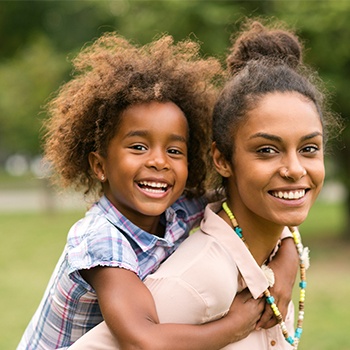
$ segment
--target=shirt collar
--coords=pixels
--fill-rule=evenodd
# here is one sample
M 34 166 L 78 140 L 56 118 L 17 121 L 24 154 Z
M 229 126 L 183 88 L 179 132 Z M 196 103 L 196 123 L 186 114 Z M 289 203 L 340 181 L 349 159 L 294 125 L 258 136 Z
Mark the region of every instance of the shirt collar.
M 143 251 L 147 251 L 151 249 L 156 245 L 172 247 L 174 243 L 171 236 L 167 234 L 171 226 L 177 225 L 177 220 L 186 216 L 186 212 L 176 201 L 171 207 L 167 208 L 161 219 L 166 227 L 165 237 L 162 238 L 149 233 L 143 230 L 134 224 L 129 220 L 108 200 L 106 196 L 102 196 L 98 202 L 94 206 L 91 210 L 92 213 L 97 211 L 103 214 L 108 221 L 133 240 Z
M 258 298 L 268 287 L 268 282 L 263 272 L 255 260 L 242 240 L 238 237 L 230 226 L 215 213 L 220 210 L 221 203 L 217 202 L 206 206 L 204 218 L 201 224 L 201 230 L 205 233 L 219 240 L 221 245 L 225 247 L 228 253 L 236 264 L 246 284 L 254 298 Z

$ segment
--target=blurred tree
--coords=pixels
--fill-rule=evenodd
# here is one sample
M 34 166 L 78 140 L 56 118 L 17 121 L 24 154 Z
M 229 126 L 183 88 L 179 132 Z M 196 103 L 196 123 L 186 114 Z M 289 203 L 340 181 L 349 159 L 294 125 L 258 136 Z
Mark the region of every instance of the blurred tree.
M 0 104 L 0 120 L 1 124 L 0 133 L 0 149 L 6 150 L 6 153 L 15 153 L 17 152 L 30 155 L 35 155 L 39 153 L 40 148 L 39 132 L 42 122 L 42 115 L 40 115 L 40 106 L 44 104 L 50 93 L 57 89 L 57 87 L 68 68 L 68 65 L 63 55 L 58 53 L 51 47 L 50 43 L 46 37 L 38 35 L 35 42 L 27 47 L 23 47 L 19 50 L 14 58 L 0 65 Z
M 0 84 L 1 90 L 0 105 L 0 160 L 13 152 L 19 152 L 34 155 L 40 152 L 39 130 L 45 115 L 38 113 L 50 94 L 65 80 L 69 79 L 68 73 L 71 68 L 65 58 L 68 54 L 72 57 L 87 42 L 91 41 L 105 31 L 117 31 L 131 39 L 142 44 L 150 41 L 157 35 L 163 32 L 171 33 L 177 41 L 184 38 L 192 32 L 203 42 L 203 53 L 222 53 L 227 46 L 230 33 L 226 28 L 244 13 L 239 8 L 241 2 L 213 1 L 204 2 L 198 1 L 185 2 L 176 0 L 164 1 L 136 1 L 121 0 L 113 1 L 0 1 L 0 38 L 2 42 L 0 53 Z
M 108 1 L 34 1 L 0 1 L 0 38 L 1 42 L 0 53 L 0 59 L 8 57 L 13 57 L 20 48 L 29 44 L 36 40 L 37 35 L 45 34 L 49 39 L 53 47 L 60 52 L 70 52 L 78 49 L 86 42 L 98 36 L 109 27 L 113 28 L 116 18 L 113 13 L 109 10 Z

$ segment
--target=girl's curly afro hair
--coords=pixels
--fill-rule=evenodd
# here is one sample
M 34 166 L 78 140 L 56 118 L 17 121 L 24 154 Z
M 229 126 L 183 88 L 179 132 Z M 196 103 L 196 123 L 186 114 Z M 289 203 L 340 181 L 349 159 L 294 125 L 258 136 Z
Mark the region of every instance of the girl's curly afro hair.
M 135 104 L 153 101 L 175 103 L 185 114 L 189 127 L 189 141 L 188 150 L 189 174 L 185 192 L 186 195 L 201 195 L 204 190 L 210 135 L 211 114 L 220 84 L 223 80 L 224 74 L 219 61 L 213 58 L 201 58 L 199 54 L 199 44 L 189 39 L 175 44 L 171 36 L 165 35 L 144 46 L 136 45 L 115 33 L 109 33 L 102 36 L 89 46 L 83 49 L 74 60 L 75 73 L 72 79 L 61 87 L 56 95 L 47 105 L 48 118 L 45 124 L 45 140 L 44 145 L 45 157 L 51 165 L 56 182 L 63 187 L 73 186 L 76 190 L 83 189 L 85 193 L 100 193 L 101 187 L 94 177 L 89 165 L 88 156 L 90 152 L 95 151 L 105 155 L 109 143 L 116 131 L 121 114 L 127 107 Z

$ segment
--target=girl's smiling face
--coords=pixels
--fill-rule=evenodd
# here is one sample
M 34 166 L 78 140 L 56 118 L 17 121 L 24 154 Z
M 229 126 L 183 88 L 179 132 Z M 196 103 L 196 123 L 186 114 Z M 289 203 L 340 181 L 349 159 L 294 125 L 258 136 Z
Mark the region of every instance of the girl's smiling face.
M 114 137 L 109 144 L 105 158 L 95 152 L 90 155 L 90 163 L 96 175 L 100 179 L 104 177 L 103 184 L 103 189 L 106 196 L 118 210 L 136 225 L 151 233 L 156 233 L 159 217 L 166 209 L 178 199 L 183 192 L 186 184 L 188 173 L 187 154 L 188 132 L 187 120 L 179 107 L 171 102 L 163 103 L 152 102 L 131 106 L 124 111 Z
M 238 218 L 259 222 L 264 221 L 283 226 L 296 226 L 301 224 L 306 218 L 310 209 L 322 187 L 325 175 L 323 153 L 323 128 L 318 114 L 314 104 L 298 93 L 270 93 L 263 97 L 255 108 L 249 112 L 246 118 L 234 132 L 234 150 L 231 162 L 221 160 L 217 170 L 228 180 L 227 193 L 232 210 Z

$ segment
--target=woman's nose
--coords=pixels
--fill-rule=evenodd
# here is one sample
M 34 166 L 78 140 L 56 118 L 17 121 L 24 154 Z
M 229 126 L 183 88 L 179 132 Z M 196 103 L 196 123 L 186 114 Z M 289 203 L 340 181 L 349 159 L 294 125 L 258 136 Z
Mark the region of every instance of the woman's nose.
M 283 166 L 281 167 L 280 171 L 280 175 L 284 178 L 296 181 L 300 179 L 305 176 L 308 173 L 297 155 L 293 155 L 295 156 L 290 156 Z

